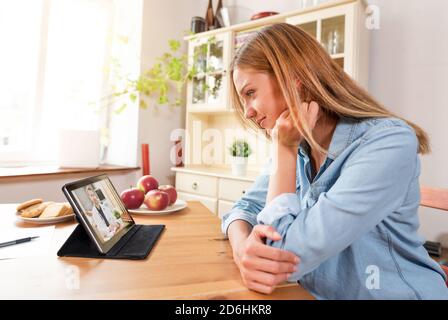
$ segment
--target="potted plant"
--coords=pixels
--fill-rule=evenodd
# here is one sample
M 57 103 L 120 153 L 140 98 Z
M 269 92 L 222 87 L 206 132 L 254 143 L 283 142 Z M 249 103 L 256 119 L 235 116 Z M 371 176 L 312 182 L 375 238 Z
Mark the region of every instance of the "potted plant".
M 242 139 L 235 139 L 231 146 L 229 148 L 230 155 L 232 156 L 232 174 L 238 176 L 246 176 L 248 158 L 252 152 L 250 146 L 246 140 Z

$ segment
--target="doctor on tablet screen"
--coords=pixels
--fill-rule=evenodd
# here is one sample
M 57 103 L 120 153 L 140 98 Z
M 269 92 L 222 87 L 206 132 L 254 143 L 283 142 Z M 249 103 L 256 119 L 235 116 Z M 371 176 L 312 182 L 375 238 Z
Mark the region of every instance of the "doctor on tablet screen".
M 120 228 L 120 223 L 113 214 L 113 210 L 105 203 L 101 203 L 91 184 L 85 187 L 86 193 L 93 205 L 92 210 L 85 212 L 89 218 L 91 224 L 97 231 L 102 238 L 106 241 L 110 239 Z

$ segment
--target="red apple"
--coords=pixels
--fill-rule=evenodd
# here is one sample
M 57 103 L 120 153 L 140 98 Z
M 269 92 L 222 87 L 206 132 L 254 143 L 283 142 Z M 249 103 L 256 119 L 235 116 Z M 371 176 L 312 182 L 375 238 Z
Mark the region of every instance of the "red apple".
M 145 194 L 141 189 L 130 187 L 132 188 L 123 191 L 120 196 L 124 204 L 127 209 L 135 209 L 139 208 L 142 204 L 144 200 L 145 196 Z
M 169 200 L 169 205 L 171 205 L 175 203 L 177 199 L 177 192 L 175 188 L 171 185 L 162 185 L 161 187 L 160 185 L 158 189 L 163 191 L 167 193 L 168 193 L 170 201 Z
M 140 189 L 144 190 L 145 194 L 152 190 L 157 189 L 159 185 L 158 181 L 152 176 L 150 175 L 145 175 L 140 178 L 137 183 L 137 187 L 142 188 Z
M 169 202 L 169 197 L 168 193 L 165 192 L 160 190 L 154 189 L 156 190 L 152 190 L 147 193 L 144 200 L 144 204 L 149 208 L 147 209 L 159 211 L 164 209 L 168 206 Z

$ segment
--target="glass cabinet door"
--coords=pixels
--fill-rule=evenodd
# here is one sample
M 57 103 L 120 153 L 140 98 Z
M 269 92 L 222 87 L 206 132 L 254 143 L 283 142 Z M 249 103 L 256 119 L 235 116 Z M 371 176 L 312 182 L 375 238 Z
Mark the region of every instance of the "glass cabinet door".
M 322 22 L 321 42 L 324 47 L 327 51 L 332 56 L 344 53 L 345 29 L 345 16 L 339 16 L 331 18 L 323 19 L 322 18 Z
M 190 41 L 191 48 L 189 49 L 190 59 L 190 66 L 192 65 L 195 71 L 195 75 L 190 83 L 188 99 L 187 103 L 190 108 L 197 109 L 206 109 L 211 112 L 213 108 L 219 110 L 227 108 L 226 104 L 225 89 L 225 79 L 226 73 L 227 57 L 225 48 L 228 48 L 227 39 L 227 35 L 219 35 Z
M 317 39 L 324 49 L 328 52 L 335 62 L 339 64 L 344 70 L 350 74 L 353 69 L 347 61 L 352 61 L 353 55 L 353 48 L 347 45 L 347 39 L 352 39 L 352 28 L 354 12 L 354 4 L 346 5 L 298 15 L 287 19 L 286 22 L 297 26 L 301 28 L 309 34 Z M 353 40 L 348 41 L 349 45 Z
M 313 37 L 317 39 L 317 21 L 312 21 L 310 22 L 296 25 Z
M 223 80 L 224 76 L 223 73 L 215 73 L 207 76 L 207 103 L 213 105 L 223 102 Z
M 209 68 L 208 70 L 209 72 L 213 72 L 222 71 L 224 68 L 224 60 L 223 62 L 224 57 L 223 55 L 224 51 L 223 47 L 224 45 L 223 40 L 215 40 L 217 41 L 212 41 L 210 44 L 210 53 L 208 59 L 209 64 Z
M 204 75 L 202 78 L 196 77 L 193 78 L 192 85 L 193 92 L 192 97 L 192 103 L 195 104 L 203 104 L 205 103 L 206 79 Z
M 193 64 L 194 69 L 199 73 L 205 73 L 207 66 L 207 45 L 205 44 L 201 44 L 199 45 L 194 47 Z
M 224 61 L 224 40 L 220 39 L 215 39 L 210 42 L 209 51 L 208 62 L 209 64 L 207 72 L 207 104 L 211 105 L 215 105 L 220 103 L 224 103 L 223 90 L 223 79 L 225 74 Z

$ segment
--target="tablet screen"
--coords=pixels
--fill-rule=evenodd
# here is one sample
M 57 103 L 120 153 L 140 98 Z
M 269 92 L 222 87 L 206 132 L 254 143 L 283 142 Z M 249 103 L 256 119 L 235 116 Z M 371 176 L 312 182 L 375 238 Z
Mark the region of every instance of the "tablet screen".
M 103 176 L 95 177 L 66 185 L 66 190 L 70 193 L 70 197 L 76 205 L 78 214 L 79 214 L 95 239 L 102 252 L 106 253 L 120 238 L 126 234 L 135 223 L 123 204 L 120 198 L 108 177 L 104 175 Z

